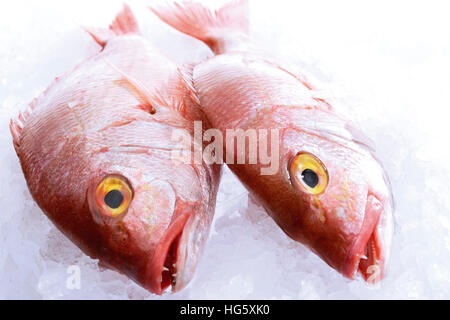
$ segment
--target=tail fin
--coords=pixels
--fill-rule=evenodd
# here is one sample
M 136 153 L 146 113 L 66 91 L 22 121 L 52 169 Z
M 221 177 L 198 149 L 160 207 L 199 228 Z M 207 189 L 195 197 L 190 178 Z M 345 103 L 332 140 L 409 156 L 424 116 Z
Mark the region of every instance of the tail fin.
M 168 7 L 150 8 L 159 18 L 176 29 L 200 40 L 209 46 L 214 53 L 219 54 L 224 52 L 234 40 L 230 38 L 239 34 L 248 34 L 248 0 L 237 0 L 229 3 L 214 12 L 200 4 L 192 2 L 183 2 L 182 4 L 174 3 L 174 7 Z
M 93 38 L 97 43 L 104 47 L 110 38 L 118 35 L 133 34 L 139 34 L 140 32 L 139 27 L 137 21 L 130 8 L 127 4 L 124 4 L 123 10 L 119 12 L 109 27 L 109 29 L 95 28 L 84 28 Z

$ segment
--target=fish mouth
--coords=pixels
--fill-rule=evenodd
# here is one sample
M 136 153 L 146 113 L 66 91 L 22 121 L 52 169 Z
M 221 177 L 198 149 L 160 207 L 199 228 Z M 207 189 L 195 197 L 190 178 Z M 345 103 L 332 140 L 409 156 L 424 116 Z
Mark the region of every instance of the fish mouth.
M 184 263 L 180 259 L 180 244 L 185 227 L 189 219 L 192 215 L 192 211 L 185 210 L 172 221 L 155 251 L 147 266 L 146 281 L 146 287 L 154 293 L 160 295 L 170 286 L 172 286 L 172 291 L 178 291 L 183 286 L 178 284 L 177 278 L 182 271 L 184 271 L 179 268 L 183 268 Z
M 369 194 L 366 201 L 365 215 L 361 230 L 358 237 L 351 248 L 344 264 L 343 275 L 352 280 L 358 272 L 367 283 L 374 284 L 380 281 L 383 277 L 385 273 L 385 268 L 390 241 L 389 237 L 390 233 L 389 226 L 391 213 L 386 210 L 381 202 L 376 196 Z

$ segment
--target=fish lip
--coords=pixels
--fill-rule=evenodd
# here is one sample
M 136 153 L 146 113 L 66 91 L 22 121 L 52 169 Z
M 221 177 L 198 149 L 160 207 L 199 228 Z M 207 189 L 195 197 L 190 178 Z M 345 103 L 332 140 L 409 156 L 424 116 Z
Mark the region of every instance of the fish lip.
M 179 272 L 176 267 L 178 260 L 178 253 L 179 243 L 188 221 L 192 215 L 192 211 L 188 210 L 184 210 L 174 218 L 162 238 L 154 253 L 147 263 L 145 278 L 145 287 L 152 292 L 156 294 L 160 295 L 169 287 L 171 286 L 175 292 L 176 281 L 175 283 L 176 277 L 175 273 Z M 179 289 L 177 285 L 177 290 Z
M 381 238 L 381 228 L 383 227 L 380 223 L 382 216 L 386 214 L 385 208 L 380 200 L 374 195 L 369 193 L 367 197 L 364 220 L 359 234 L 348 253 L 344 263 L 342 272 L 344 276 L 350 279 L 354 279 L 355 274 L 359 273 L 367 283 L 373 284 L 379 282 L 382 278 L 385 272 L 386 252 L 387 249 Z

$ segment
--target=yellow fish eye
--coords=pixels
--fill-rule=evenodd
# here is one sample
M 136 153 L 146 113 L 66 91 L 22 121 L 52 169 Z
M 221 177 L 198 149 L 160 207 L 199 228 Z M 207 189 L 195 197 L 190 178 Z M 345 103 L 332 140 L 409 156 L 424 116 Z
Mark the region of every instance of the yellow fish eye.
M 133 193 L 127 181 L 120 177 L 116 176 L 108 176 L 100 182 L 96 189 L 95 194 L 96 203 L 102 214 L 112 217 L 116 217 L 127 211 L 128 208 L 131 202 Z
M 325 166 L 318 158 L 311 154 L 306 152 L 299 152 L 291 161 L 289 167 L 289 172 L 292 183 L 303 191 L 315 195 L 323 193 L 327 187 L 329 178 L 327 170 Z

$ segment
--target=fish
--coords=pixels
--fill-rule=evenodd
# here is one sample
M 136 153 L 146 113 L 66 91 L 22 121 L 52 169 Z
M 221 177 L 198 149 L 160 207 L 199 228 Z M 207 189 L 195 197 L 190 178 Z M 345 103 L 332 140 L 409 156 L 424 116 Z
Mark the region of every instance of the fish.
M 179 31 L 201 41 L 211 49 L 213 55 L 192 67 L 192 82 L 202 108 L 213 127 L 219 130 L 227 142 L 223 147 L 223 161 L 247 188 L 252 196 L 268 213 L 282 230 L 292 239 L 308 247 L 330 266 L 349 279 L 362 278 L 368 284 L 378 283 L 386 274 L 393 234 L 393 200 L 386 172 L 378 160 L 373 146 L 356 124 L 340 114 L 299 68 L 287 63 L 285 58 L 270 54 L 254 42 L 249 35 L 248 2 L 240 0 L 226 4 L 220 9 L 213 11 L 196 2 L 183 2 L 149 7 L 161 20 Z M 240 129 L 242 136 L 250 141 L 251 133 L 257 132 L 259 137 L 244 145 L 243 150 L 245 161 L 238 162 L 236 145 L 227 146 L 229 141 L 236 137 L 227 133 L 232 129 Z M 260 154 L 252 164 L 249 150 L 265 150 L 270 145 L 274 165 L 270 167 Z M 258 133 L 266 129 L 266 139 Z M 277 133 L 272 136 L 267 133 L 269 129 Z
M 109 28 L 84 28 L 100 46 L 99 51 L 54 81 L 43 93 L 32 101 L 27 109 L 9 123 L 15 149 L 32 198 L 57 228 L 91 258 L 98 259 L 101 266 L 118 271 L 149 291 L 156 294 L 179 291 L 191 281 L 205 245 L 214 213 L 217 193 L 222 167 L 216 164 L 208 165 L 204 162 L 188 164 L 177 159 L 172 153 L 178 146 L 172 135 L 180 130 L 193 135 L 193 120 L 203 121 L 204 126 L 208 123 L 198 104 L 191 94 L 185 68 L 166 57 L 141 36 L 137 21 L 128 5 L 124 5 Z

